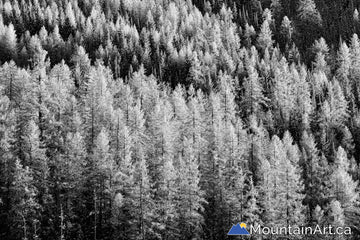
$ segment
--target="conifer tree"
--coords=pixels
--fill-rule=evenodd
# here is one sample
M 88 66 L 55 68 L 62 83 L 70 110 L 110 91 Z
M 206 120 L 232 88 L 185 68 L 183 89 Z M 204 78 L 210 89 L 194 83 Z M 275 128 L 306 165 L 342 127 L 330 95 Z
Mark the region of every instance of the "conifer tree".
M 177 236 L 181 235 L 175 227 L 179 217 L 176 211 L 177 202 L 176 201 L 176 193 L 178 190 L 178 186 L 176 185 L 177 175 L 174 168 L 173 159 L 171 158 L 163 158 L 162 160 L 163 162 L 161 167 L 160 172 L 159 180 L 157 189 L 155 190 L 158 197 L 156 206 L 155 206 L 157 214 L 155 218 L 154 224 L 156 225 L 157 234 L 164 239 L 168 239 L 172 236 Z
M 35 122 L 31 120 L 27 124 L 24 130 L 25 130 L 22 136 L 22 152 L 24 157 L 23 161 L 31 170 L 32 174 L 32 182 L 33 186 L 37 189 L 36 201 L 41 205 L 41 213 L 45 215 L 50 214 L 51 211 L 55 209 L 54 205 L 53 198 L 50 193 L 50 186 L 49 182 L 50 178 L 50 167 L 51 165 L 45 151 L 46 150 L 44 144 L 40 138 L 40 131 L 38 127 Z M 41 227 L 39 230 L 44 231 L 42 234 L 49 234 L 45 231 L 49 228 L 53 230 L 54 226 L 48 225 L 49 223 L 43 219 L 39 223 Z
M 253 177 L 249 177 L 247 186 L 248 186 L 246 197 L 246 202 L 244 208 L 244 220 L 242 221 L 248 222 L 246 223 L 251 224 L 256 227 L 257 226 L 262 223 L 261 222 L 260 218 L 261 212 L 261 210 L 259 206 L 260 199 L 259 198 L 259 190 L 256 186 L 255 188 L 252 178 Z
M 120 110 L 117 110 L 116 117 L 117 124 L 116 129 L 117 136 L 116 134 L 115 158 L 115 162 L 118 167 L 113 178 L 114 191 L 115 199 L 113 209 L 114 209 L 113 220 L 113 224 L 115 228 L 114 234 L 125 238 L 129 238 L 133 237 L 135 233 L 136 225 L 132 225 L 136 217 L 133 213 L 134 202 L 135 200 L 133 194 L 135 186 L 134 181 L 134 168 L 132 156 L 133 140 L 130 134 L 130 130 L 126 123 Z M 122 200 L 120 205 L 118 199 L 121 195 Z
M 292 76 L 292 84 L 294 84 L 294 93 L 296 97 L 294 104 L 294 118 L 291 122 L 294 129 L 294 126 L 297 130 L 291 133 L 298 135 L 293 135 L 295 139 L 300 139 L 300 135 L 303 130 L 307 130 L 310 126 L 311 119 L 311 115 L 313 111 L 314 106 L 312 104 L 310 90 L 310 85 L 307 80 L 307 74 L 305 69 L 302 67 L 299 73 L 293 64 L 290 69 Z
M 12 236 L 11 231 L 11 215 L 9 211 L 8 211 L 11 207 L 10 201 L 12 197 L 10 188 L 13 177 L 13 173 L 15 168 L 14 161 L 15 156 L 14 151 L 13 143 L 14 139 L 14 121 L 15 123 L 14 115 L 9 111 L 10 103 L 9 99 L 3 95 L 0 99 L 0 116 L 1 114 L 0 123 L 0 134 L 1 138 L 0 143 L 0 169 L 1 173 L 0 178 L 0 207 L 1 217 L 3 220 L 0 224 L 0 235 L 5 235 Z
M 103 128 L 98 135 L 95 140 L 94 147 L 92 151 L 91 160 L 88 171 L 90 171 L 89 180 L 92 184 L 91 188 L 92 192 L 92 199 L 89 199 L 92 203 L 93 218 L 91 222 L 93 226 L 92 230 L 92 234 L 94 238 L 102 238 L 105 233 L 104 227 L 108 227 L 108 219 L 110 207 L 109 205 L 111 200 L 112 184 L 112 180 L 114 173 L 114 165 L 109 147 L 109 139 L 108 135 L 107 130 Z
M 248 70 L 248 78 L 245 79 L 243 87 L 244 91 L 244 94 L 243 107 L 248 114 L 257 114 L 261 109 L 262 102 L 263 104 L 265 100 L 265 99 L 263 95 L 263 88 L 259 80 L 259 76 L 256 70 L 253 66 L 250 66 Z
M 90 60 L 88 55 L 85 50 L 82 46 L 78 46 L 74 54 L 73 54 L 71 58 L 71 63 L 74 64 L 75 69 L 74 70 L 75 85 L 78 89 L 80 97 L 84 92 L 86 88 L 87 81 L 87 77 L 89 73 L 90 69 Z
M 292 89 L 291 78 L 288 66 L 286 61 L 283 58 L 278 69 L 274 70 L 275 79 L 274 90 L 273 88 L 274 95 L 274 99 L 273 101 L 275 109 L 276 116 L 279 116 L 277 127 L 280 128 L 280 126 L 284 126 L 285 129 L 288 128 L 293 109 L 294 109 L 294 102 L 292 97 L 289 97 L 294 95 L 294 90 Z
M 284 46 L 282 47 L 288 46 L 288 48 L 292 40 L 292 36 L 294 31 L 294 29 L 292 25 L 292 23 L 287 16 L 284 16 L 284 17 L 281 23 L 281 27 L 280 31 L 283 42 L 282 42 Z
M 253 40 L 254 35 L 256 35 L 256 33 L 254 27 L 249 25 L 250 24 L 246 23 L 245 28 L 244 36 L 245 38 L 245 45 L 248 47 L 250 47 L 252 43 L 252 38 Z
M 11 235 L 19 239 L 38 239 L 40 226 L 39 221 L 39 213 L 41 205 L 39 205 L 36 195 L 38 194 L 38 190 L 33 184 L 32 173 L 29 167 L 23 167 L 18 159 L 15 163 L 14 175 L 13 180 L 11 184 L 11 202 L 12 208 L 9 210 L 12 214 L 12 225 L 14 228 Z
M 327 76 L 329 76 L 330 69 L 328 65 L 329 52 L 329 48 L 324 38 L 321 37 L 320 39 L 316 40 L 315 41 L 312 48 L 313 48 L 313 52 L 315 55 L 314 63 L 313 63 L 315 68 L 314 72 L 317 73 L 323 73 Z
M 205 214 L 209 221 L 204 223 L 211 227 L 208 231 L 207 235 L 212 236 L 216 238 L 225 233 L 229 219 L 228 219 L 222 214 L 225 210 L 225 195 L 226 193 L 224 183 L 225 185 L 224 173 L 226 162 L 226 155 L 224 151 L 225 149 L 224 134 L 222 130 L 223 126 L 223 113 L 221 110 L 221 99 L 218 93 L 210 93 L 209 100 L 208 113 L 210 124 L 209 122 L 207 137 L 209 139 L 208 150 L 208 154 L 207 158 L 209 159 L 204 167 L 204 183 L 207 189 L 211 189 L 207 192 L 206 199 L 209 205 L 206 205 Z M 218 221 L 214 221 L 214 219 L 218 219 Z M 216 211 L 212 210 L 216 208 Z
M 260 221 L 268 226 L 274 226 L 277 220 L 276 216 L 275 209 L 276 207 L 274 203 L 277 200 L 274 200 L 273 195 L 275 191 L 274 179 L 274 175 L 271 173 L 272 171 L 271 165 L 267 159 L 261 161 L 259 178 L 258 182 L 259 190 L 259 205 L 261 210 L 260 217 Z
M 134 220 L 139 228 L 139 232 L 138 239 L 147 239 L 151 237 L 156 235 L 153 230 L 152 226 L 154 214 L 154 210 L 155 204 L 152 198 L 151 187 L 150 182 L 147 165 L 143 156 L 138 156 L 141 157 L 137 161 L 135 168 L 139 171 L 134 172 L 134 183 L 135 183 L 134 187 L 136 188 L 134 191 L 133 196 L 136 200 L 137 204 L 134 207 L 135 214 L 134 212 L 135 220 L 138 216 L 138 221 Z
M 264 52 L 266 49 L 270 50 L 273 44 L 272 36 L 272 32 L 270 28 L 271 23 L 271 19 L 272 17 L 270 11 L 266 8 L 264 12 L 266 12 L 267 9 L 268 11 L 269 13 L 267 17 L 266 15 L 263 24 L 262 22 L 261 28 L 257 41 L 258 44 L 260 49 L 262 49 Z
M 329 205 L 329 218 L 328 222 L 333 226 L 336 228 L 340 227 L 344 227 L 345 225 L 344 211 L 343 210 L 340 202 L 336 200 L 333 200 Z M 344 239 L 344 236 L 340 235 L 339 235 L 334 238 L 336 239 Z
M 206 130 L 207 120 L 205 119 L 206 113 L 205 109 L 206 99 L 201 91 L 199 91 L 195 94 L 191 94 L 191 98 L 189 100 L 188 105 L 190 117 L 189 138 L 191 137 L 194 147 L 193 149 L 195 158 L 198 159 L 199 168 L 203 170 L 203 167 L 206 163 L 206 151 L 207 141 L 205 138 L 206 134 Z M 203 175 L 200 176 L 203 177 Z
M 351 87 L 349 79 L 349 75 L 351 63 L 350 51 L 346 43 L 344 42 L 343 42 L 340 47 L 340 48 L 338 52 L 337 66 L 338 64 L 337 75 L 336 73 L 337 78 L 340 82 L 344 91 L 345 97 L 346 95 L 348 99 L 351 99 Z
M 223 116 L 226 127 L 230 124 L 235 122 L 235 117 L 236 109 L 234 92 L 233 81 L 232 79 L 225 75 L 226 76 L 220 76 L 220 87 L 219 91 L 221 95 L 221 108 L 224 112 L 224 116 Z
M 112 102 L 112 96 L 109 87 L 110 77 L 110 73 L 108 69 L 104 67 L 100 62 L 98 66 L 92 68 L 89 77 L 89 81 L 87 87 L 86 94 L 82 100 L 84 105 L 83 116 L 85 119 L 86 141 L 89 141 L 91 146 L 94 144 L 96 136 L 100 131 L 102 127 L 107 128 L 109 127 L 113 113 Z
M 318 150 L 313 136 L 308 134 L 304 131 L 301 142 L 302 154 L 301 165 L 303 169 L 303 174 L 305 194 L 304 204 L 308 207 L 307 214 L 310 219 L 314 217 L 312 214 L 316 206 L 324 207 L 327 195 L 326 191 L 326 187 L 323 183 L 324 181 L 328 181 L 328 173 L 329 171 L 326 160 L 321 157 Z
M 15 105 L 19 106 L 21 101 L 23 100 L 25 94 L 25 88 L 27 84 L 28 78 L 29 80 L 29 75 L 25 70 L 21 70 L 17 68 L 15 62 L 11 61 L 12 62 L 6 63 L 1 67 L 0 75 L 1 77 L 1 85 L 3 86 L 3 90 L 4 92 L 7 96 L 9 100 L 15 103 Z
M 286 131 L 282 140 L 284 148 L 286 155 L 285 162 L 282 167 L 285 174 L 284 174 L 286 185 L 284 191 L 286 198 L 286 223 L 292 225 L 296 225 L 301 226 L 301 224 L 305 222 L 302 203 L 305 197 L 303 193 L 304 188 L 299 169 L 300 165 L 299 164 L 300 156 L 298 147 L 293 143 L 293 139 L 288 131 Z
M 175 164 L 174 157 L 174 124 L 171 120 L 174 114 L 173 109 L 169 101 L 165 100 L 160 100 L 155 107 L 154 112 L 151 117 L 150 122 L 150 132 L 152 136 L 152 141 L 154 145 L 149 153 L 153 160 L 149 165 L 149 171 L 154 193 L 154 199 L 156 204 L 155 208 L 157 213 L 154 217 L 155 233 L 165 239 L 169 238 L 171 233 L 177 235 L 174 226 L 177 220 L 175 196 L 177 191 L 177 175 L 174 168 Z
M 360 44 L 357 33 L 352 36 L 351 42 L 350 53 L 351 59 L 350 74 L 350 78 L 351 84 L 354 94 L 355 102 L 356 106 L 359 106 L 359 96 L 360 90 L 359 92 L 360 87 L 357 81 L 356 80 L 360 75 L 359 69 L 360 63 L 360 52 L 359 50 Z
M 349 161 L 343 148 L 339 147 L 336 156 L 333 168 L 333 172 L 331 178 L 331 186 L 330 197 L 336 199 L 340 203 L 342 208 L 346 209 L 351 209 L 358 198 L 357 187 L 358 183 L 354 181 L 349 173 Z
M 16 59 L 17 51 L 17 37 L 15 29 L 13 24 L 11 22 L 8 26 L 4 26 L 4 28 L 0 28 L 0 44 L 1 52 L 0 50 L 1 57 L 2 58 L 0 58 L 2 62 L 8 61 L 12 59 L 14 60 Z
M 86 161 L 87 154 L 84 140 L 79 129 L 75 132 L 66 135 L 65 152 L 61 158 L 63 161 L 58 165 L 60 177 L 61 175 L 62 184 L 61 188 L 63 192 L 63 199 L 61 204 L 61 208 L 64 215 L 63 219 L 64 225 L 62 232 L 64 236 L 75 237 L 79 237 L 80 233 L 78 231 L 81 227 L 78 222 L 82 215 L 84 200 L 83 196 L 81 194 L 84 190 L 85 183 Z
M 28 122 L 26 131 L 23 136 L 24 142 L 23 148 L 25 156 L 24 162 L 30 166 L 33 172 L 35 182 L 37 182 L 37 188 L 41 188 L 46 186 L 45 183 L 49 173 L 48 164 L 47 158 L 45 154 L 45 151 L 39 138 L 39 129 L 37 125 L 32 121 Z
M 202 214 L 203 210 L 203 204 L 205 203 L 204 194 L 203 190 L 200 187 L 200 180 L 201 178 L 199 170 L 199 164 L 197 159 L 193 152 L 195 152 L 192 145 L 192 140 L 185 137 L 184 142 L 184 155 L 179 155 L 179 193 L 180 197 L 178 209 L 179 209 L 179 217 L 178 221 L 180 226 L 180 234 L 184 235 L 181 238 L 185 239 L 193 237 L 201 237 L 201 226 L 203 222 L 203 218 Z
M 345 98 L 342 90 L 337 80 L 335 78 L 334 82 L 329 84 L 329 91 L 328 100 L 323 103 L 321 111 L 322 115 L 318 118 L 320 118 L 320 126 L 322 130 L 322 147 L 326 154 L 329 154 L 336 151 L 336 149 L 339 145 L 339 140 L 342 141 L 336 135 L 336 130 L 342 127 L 345 123 L 348 117 L 348 103 Z
M 298 10 L 299 18 L 303 21 L 308 21 L 308 22 L 320 25 L 322 22 L 321 16 L 316 7 L 316 5 L 314 1 L 312 0 L 301 0 L 299 3 Z
M 182 87 L 178 86 L 174 91 L 172 96 L 174 108 L 174 112 L 176 117 L 176 123 L 175 121 L 177 131 L 176 134 L 177 140 L 181 145 L 183 140 L 188 133 L 188 125 L 190 125 L 190 121 L 189 110 L 188 108 L 184 97 L 185 93 Z
M 269 142 L 268 132 L 264 128 L 261 122 L 252 114 L 249 119 L 250 130 L 249 139 L 249 159 L 247 164 L 247 168 L 253 176 L 254 185 L 257 186 L 259 181 L 263 178 L 262 175 L 264 174 L 262 168 L 267 157 L 268 152 Z
M 271 224 L 273 227 L 287 223 L 278 221 L 287 221 L 286 215 L 288 208 L 286 201 L 278 201 L 281 199 L 287 199 L 288 193 L 286 193 L 288 186 L 280 184 L 284 181 L 288 182 L 287 181 L 288 175 L 288 169 L 283 169 L 286 171 L 283 171 L 282 166 L 285 162 L 286 156 L 281 140 L 276 135 L 272 137 L 269 149 L 269 162 L 271 170 L 270 179 L 272 179 L 271 184 L 272 190 L 271 199 L 270 201 L 273 206 L 268 210 L 271 210 L 272 216 Z M 285 190 L 285 192 L 282 191 Z

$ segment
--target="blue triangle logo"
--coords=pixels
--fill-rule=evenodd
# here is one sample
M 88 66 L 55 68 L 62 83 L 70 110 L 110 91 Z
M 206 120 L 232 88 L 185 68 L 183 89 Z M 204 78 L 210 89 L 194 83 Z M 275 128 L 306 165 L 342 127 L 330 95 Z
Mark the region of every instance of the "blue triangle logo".
M 233 225 L 229 232 L 228 231 L 228 235 L 250 235 L 250 234 L 246 229 L 246 224 L 242 223 L 240 227 L 240 224 L 238 223 L 237 225 Z

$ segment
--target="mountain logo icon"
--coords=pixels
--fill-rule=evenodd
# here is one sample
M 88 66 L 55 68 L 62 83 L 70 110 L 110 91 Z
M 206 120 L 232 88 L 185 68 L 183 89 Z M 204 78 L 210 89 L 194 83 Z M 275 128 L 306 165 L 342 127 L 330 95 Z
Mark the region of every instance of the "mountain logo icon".
M 239 224 L 239 222 L 237 225 L 233 225 L 231 229 L 230 230 L 227 235 L 250 235 L 250 234 L 246 229 L 246 224 L 244 223 Z

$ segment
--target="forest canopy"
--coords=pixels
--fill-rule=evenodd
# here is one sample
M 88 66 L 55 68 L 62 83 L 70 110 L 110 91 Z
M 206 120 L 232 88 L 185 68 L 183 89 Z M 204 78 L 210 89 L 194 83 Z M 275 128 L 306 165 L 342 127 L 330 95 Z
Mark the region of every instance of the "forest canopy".
M 240 222 L 271 227 L 328 225 L 351 228 L 353 235 L 337 239 L 360 239 L 359 169 L 360 151 L 360 25 L 358 0 L 334 1 L 312 0 L 107 0 L 0 0 L 0 239 L 46 240 L 57 239 L 154 239 L 211 240 L 230 239 L 227 234 L 233 224 Z M 332 236 L 313 235 L 302 239 L 336 239 Z

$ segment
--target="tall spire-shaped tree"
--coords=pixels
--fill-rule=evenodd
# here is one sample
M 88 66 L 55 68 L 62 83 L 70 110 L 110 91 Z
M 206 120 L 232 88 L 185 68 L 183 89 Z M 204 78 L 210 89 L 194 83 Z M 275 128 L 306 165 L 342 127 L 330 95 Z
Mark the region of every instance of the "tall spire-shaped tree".
M 349 211 L 353 207 L 359 196 L 357 190 L 358 184 L 354 181 L 349 173 L 349 161 L 347 157 L 346 153 L 343 148 L 339 147 L 336 156 L 333 168 L 333 172 L 330 180 L 331 182 L 331 195 L 330 197 L 335 199 L 341 203 L 342 208 Z
M 313 136 L 308 134 L 304 131 L 301 142 L 302 154 L 301 165 L 303 170 L 303 174 L 305 194 L 304 204 L 308 207 L 307 214 L 309 219 L 313 218 L 312 214 L 316 206 L 325 207 L 326 195 L 326 189 L 323 183 L 324 181 L 328 181 L 328 168 L 326 159 L 324 160 L 320 155 L 315 142 Z
M 179 167 L 179 197 L 180 197 L 178 209 L 179 209 L 179 217 L 180 231 L 185 238 L 194 237 L 199 237 L 201 234 L 201 226 L 204 220 L 202 214 L 203 210 L 203 204 L 205 203 L 204 194 L 203 190 L 200 187 L 200 179 L 199 164 L 198 160 L 194 154 L 194 151 L 191 138 L 189 139 L 185 137 L 183 145 L 184 151 L 184 156 L 180 155 L 178 160 L 179 164 L 178 169 Z
M 352 98 L 351 95 L 352 94 L 351 87 L 349 79 L 349 76 L 351 64 L 351 58 L 350 51 L 346 43 L 344 41 L 340 46 L 338 53 L 338 54 L 337 64 L 338 66 L 336 74 L 337 78 L 340 82 L 345 95 L 349 101 Z
M 272 17 L 271 13 L 269 9 L 265 9 L 264 14 L 264 20 L 261 26 L 261 29 L 258 37 L 257 42 L 261 50 L 262 49 L 264 53 L 266 49 L 271 50 L 273 43 L 272 36 L 272 32 L 270 28 Z
M 38 191 L 36 187 L 32 184 L 33 182 L 32 173 L 29 167 L 23 167 L 19 161 L 20 160 L 16 160 L 15 165 L 13 180 L 11 184 L 11 195 L 12 193 L 11 202 L 12 208 L 9 210 L 12 214 L 12 219 L 13 223 L 12 225 L 14 228 L 11 234 L 16 238 L 27 239 L 32 238 L 37 239 L 39 235 L 38 229 L 40 228 L 39 223 L 39 214 L 41 205 L 38 203 L 36 195 L 38 195 Z

